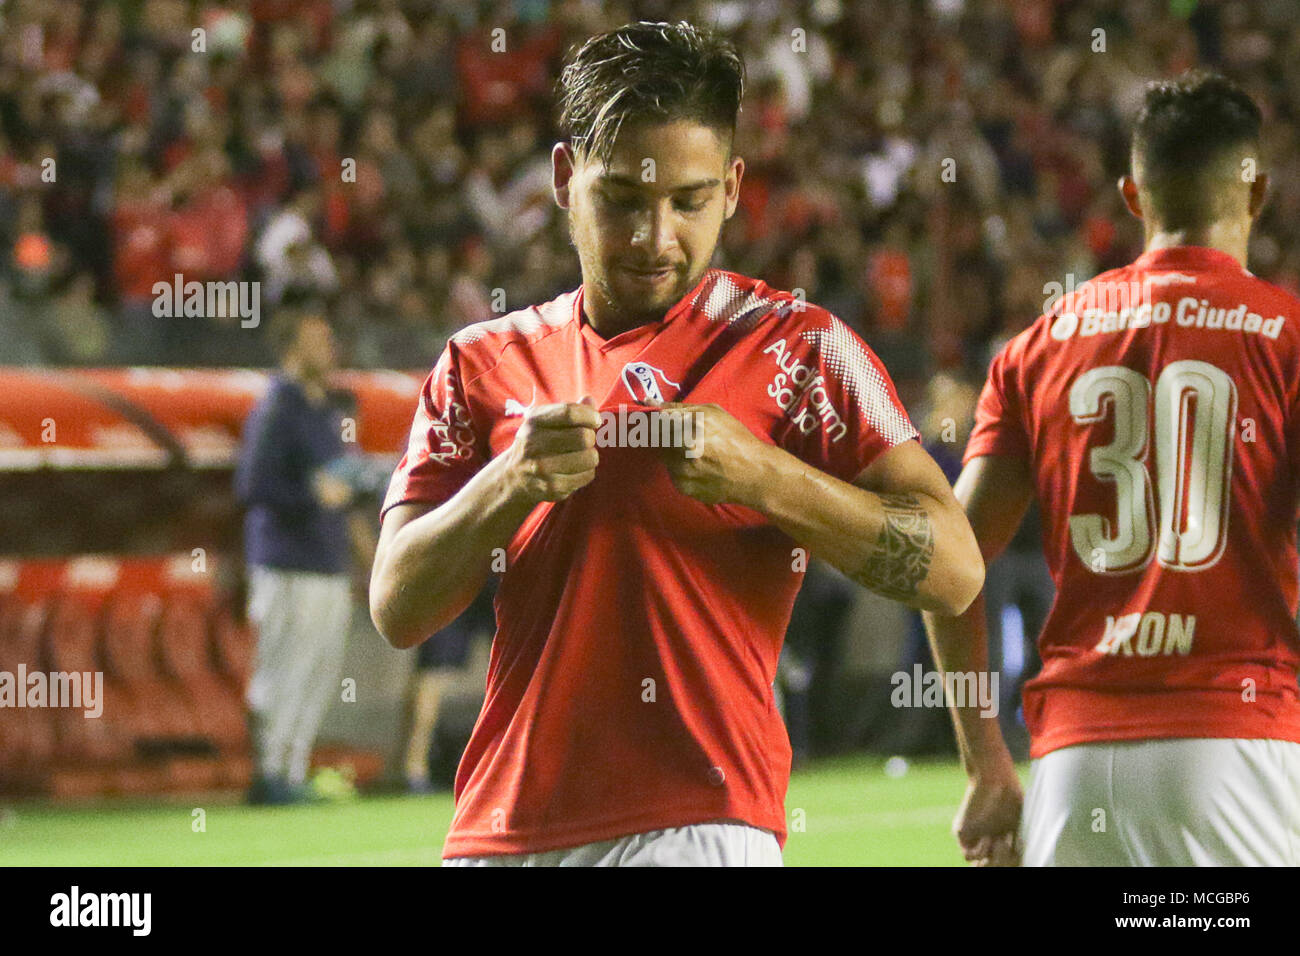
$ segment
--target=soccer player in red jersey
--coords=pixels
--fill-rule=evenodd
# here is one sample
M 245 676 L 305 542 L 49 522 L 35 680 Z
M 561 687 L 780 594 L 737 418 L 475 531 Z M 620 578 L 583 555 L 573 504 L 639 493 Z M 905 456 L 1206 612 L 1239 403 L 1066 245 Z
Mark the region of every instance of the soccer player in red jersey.
M 1025 865 L 1300 865 L 1300 702 L 1297 698 L 1297 478 L 1300 474 L 1300 301 L 1246 271 L 1248 236 L 1267 192 L 1259 161 L 1261 114 L 1249 97 L 1220 75 L 1191 74 L 1149 86 L 1133 133 L 1130 174 L 1119 183 L 1126 205 L 1145 225 L 1145 251 L 1136 261 L 1069 291 L 992 362 L 956 488 L 988 562 L 997 558 L 1035 495 L 1043 513 L 1043 544 L 1058 593 L 1039 640 L 1043 667 L 1023 693 L 1033 764 L 1019 832 Z M 998 726 L 967 706 L 953 709 L 970 780 L 955 828 L 968 859 L 987 864 L 1015 863 L 1022 794 Z M 941 670 L 987 668 L 983 598 L 961 616 L 926 615 Z
M 981 587 L 983 568 L 971 530 L 940 469 L 922 449 L 884 368 L 856 335 L 827 311 L 757 280 L 709 266 L 724 223 L 736 206 L 744 165 L 730 150 L 743 82 L 743 64 L 732 44 L 688 25 L 637 23 L 594 37 L 573 53 L 561 77 L 564 141 L 553 148 L 554 196 L 567 215 L 584 277 L 580 289 L 467 328 L 453 337 L 425 385 L 407 448 L 387 494 L 370 598 L 373 621 L 395 647 L 414 646 L 461 612 L 491 572 L 502 570 L 486 699 L 457 774 L 455 814 L 442 855 L 456 865 L 780 865 L 791 751 L 772 693 L 778 655 L 808 552 L 814 552 L 868 587 L 917 607 L 960 613 Z

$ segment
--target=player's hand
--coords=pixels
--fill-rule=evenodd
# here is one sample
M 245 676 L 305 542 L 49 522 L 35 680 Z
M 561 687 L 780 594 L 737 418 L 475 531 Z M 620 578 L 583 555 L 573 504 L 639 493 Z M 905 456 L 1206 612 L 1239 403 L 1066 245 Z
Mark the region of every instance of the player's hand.
M 685 447 L 662 448 L 662 456 L 674 485 L 683 493 L 705 504 L 733 503 L 750 504 L 754 497 L 755 460 L 769 448 L 736 418 L 716 404 L 696 405 L 666 402 L 659 408 L 659 414 L 690 416 L 690 422 L 684 422 L 680 432 L 674 425 L 671 433 L 684 435 Z
M 517 493 L 533 503 L 562 501 L 593 480 L 598 462 L 596 434 L 601 418 L 587 397 L 580 403 L 562 403 L 539 406 L 529 409 L 508 453 L 513 486 Z
M 1020 865 L 1022 849 L 1019 836 L 1019 827 L 1023 802 L 1022 787 L 1009 760 L 1006 766 L 971 778 L 953 825 L 953 831 L 957 838 L 965 859 L 975 866 L 1015 867 Z

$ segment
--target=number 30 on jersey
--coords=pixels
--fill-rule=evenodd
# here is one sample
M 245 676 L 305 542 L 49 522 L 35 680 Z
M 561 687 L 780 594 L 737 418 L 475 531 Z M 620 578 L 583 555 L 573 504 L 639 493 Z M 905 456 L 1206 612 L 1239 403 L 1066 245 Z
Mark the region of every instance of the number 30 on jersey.
M 1204 361 L 1182 360 L 1167 365 L 1153 384 L 1142 373 L 1120 366 L 1097 367 L 1079 376 L 1069 394 L 1069 406 L 1074 422 L 1085 425 L 1102 421 L 1110 410 L 1114 421 L 1113 441 L 1090 451 L 1089 467 L 1096 478 L 1114 484 L 1117 502 L 1115 527 L 1104 515 L 1075 514 L 1068 519 L 1073 547 L 1084 564 L 1097 573 L 1124 573 L 1147 567 L 1153 555 L 1162 567 L 1190 572 L 1214 565 L 1222 553 L 1226 541 L 1237 401 L 1236 383 L 1222 370 Z M 1146 453 L 1153 442 L 1154 457 Z

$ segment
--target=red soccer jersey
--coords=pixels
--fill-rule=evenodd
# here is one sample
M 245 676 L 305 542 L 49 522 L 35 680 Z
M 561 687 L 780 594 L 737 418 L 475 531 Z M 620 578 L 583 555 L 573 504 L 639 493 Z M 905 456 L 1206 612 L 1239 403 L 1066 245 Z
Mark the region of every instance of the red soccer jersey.
M 538 505 L 510 542 L 496 604 L 497 620 L 484 705 L 457 773 L 455 813 L 444 857 L 544 851 L 711 820 L 734 819 L 775 832 L 782 845 L 791 748 L 772 695 L 778 658 L 803 566 L 793 541 L 761 515 L 742 506 L 706 506 L 677 491 L 644 430 L 638 438 L 634 417 L 658 401 L 717 402 L 759 436 L 840 479 L 851 481 L 884 450 L 917 436 L 881 363 L 843 323 L 825 311 L 744 276 L 712 269 L 661 321 L 602 340 L 583 317 L 581 288 L 543 305 L 468 327 L 453 338 L 425 384 L 405 456 L 393 477 L 383 510 L 402 502 L 440 503 L 454 494 L 488 458 L 510 446 L 528 405 L 594 399 L 603 417 L 596 479 L 562 503 Z
M 965 456 L 1014 455 L 1029 459 L 1042 512 L 1045 554 L 1059 593 L 1039 638 L 1043 671 L 1025 686 L 1024 710 L 1035 757 L 1074 743 L 1152 738 L 1269 738 L 1299 742 L 1296 510 L 1300 438 L 1300 301 L 1250 274 L 1228 254 L 1197 246 L 1150 251 L 1129 266 L 1106 273 L 1068 294 L 1002 351 L 992 364 Z

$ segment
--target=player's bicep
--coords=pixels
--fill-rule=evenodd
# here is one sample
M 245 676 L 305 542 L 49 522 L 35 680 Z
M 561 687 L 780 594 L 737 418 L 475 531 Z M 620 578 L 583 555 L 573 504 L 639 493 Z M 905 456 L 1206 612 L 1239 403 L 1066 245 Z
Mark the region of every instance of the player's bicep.
M 428 550 L 415 541 L 408 545 L 397 541 L 403 530 L 418 520 L 442 507 L 446 502 L 434 502 L 414 501 L 395 505 L 384 513 L 377 543 L 371 577 L 372 593 L 381 593 L 389 586 L 395 584 L 402 575 L 401 565 L 405 563 L 405 559 L 394 560 L 405 551 L 407 558 L 416 553 Z M 481 573 L 474 580 L 478 583 L 468 587 L 466 601 L 480 590 L 488 575 L 488 570 L 485 564 Z
M 392 541 L 405 526 L 437 508 L 439 504 L 419 501 L 393 505 L 383 516 L 376 551 L 376 565 L 378 565 L 380 556 L 386 554 L 392 545 Z
M 1011 455 L 980 455 L 971 459 L 965 466 L 954 487 L 954 494 L 966 514 L 986 563 L 990 562 L 1003 552 L 1016 533 L 1034 497 L 1034 487 L 1028 461 L 1022 457 Z

